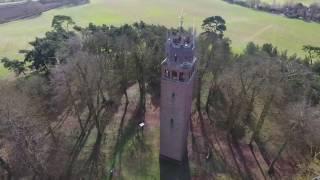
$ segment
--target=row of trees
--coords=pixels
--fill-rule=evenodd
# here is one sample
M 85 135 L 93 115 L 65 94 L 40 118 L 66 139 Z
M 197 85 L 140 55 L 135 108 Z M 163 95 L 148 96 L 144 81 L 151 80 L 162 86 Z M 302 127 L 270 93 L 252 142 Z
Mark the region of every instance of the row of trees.
M 273 2 L 273 4 L 266 3 L 259 0 L 224 0 L 227 2 L 237 4 L 241 6 L 242 6 L 259 10 L 271 13 L 280 14 L 282 14 L 289 18 L 304 19 L 302 20 L 309 21 L 320 22 L 320 6 L 318 2 L 313 3 L 308 6 L 306 6 L 301 3 L 289 3 L 282 5 L 278 4 L 277 5 L 275 0 Z

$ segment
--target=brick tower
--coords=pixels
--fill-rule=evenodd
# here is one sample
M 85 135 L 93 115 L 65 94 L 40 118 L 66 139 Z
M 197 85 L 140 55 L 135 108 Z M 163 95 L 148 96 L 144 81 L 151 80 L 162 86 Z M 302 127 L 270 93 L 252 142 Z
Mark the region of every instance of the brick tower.
M 195 52 L 194 33 L 182 32 L 182 26 L 180 32 L 171 33 L 168 37 L 166 45 L 166 59 L 162 62 L 161 93 L 160 124 L 160 157 L 172 159 L 178 161 L 182 161 L 186 155 L 187 145 L 187 139 L 191 114 L 192 100 L 193 88 L 196 72 L 196 64 L 197 60 L 195 56 Z

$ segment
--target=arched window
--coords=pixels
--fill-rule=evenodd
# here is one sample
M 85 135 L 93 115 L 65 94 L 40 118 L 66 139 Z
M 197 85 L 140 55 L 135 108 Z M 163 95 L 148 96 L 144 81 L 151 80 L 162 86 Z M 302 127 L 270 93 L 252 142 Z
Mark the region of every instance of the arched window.
M 174 56 L 174 61 L 177 62 L 178 58 L 176 54 Z
M 183 71 L 182 73 L 181 71 L 179 74 L 179 81 L 184 81 L 185 80 L 184 75 Z
M 171 117 L 170 122 L 170 127 L 173 128 L 174 126 L 174 121 Z
M 167 69 L 165 69 L 165 77 L 170 78 L 169 70 Z
M 177 72 L 176 71 L 172 71 L 172 79 L 177 80 Z

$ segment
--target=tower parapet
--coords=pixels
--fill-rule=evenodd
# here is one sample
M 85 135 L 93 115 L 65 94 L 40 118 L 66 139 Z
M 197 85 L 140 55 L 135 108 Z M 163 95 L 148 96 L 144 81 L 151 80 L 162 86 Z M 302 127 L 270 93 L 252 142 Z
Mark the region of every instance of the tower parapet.
M 192 35 L 188 33 L 184 33 L 178 32 L 179 33 L 173 32 L 175 33 L 171 33 L 171 34 L 167 40 L 166 47 L 166 54 L 169 61 L 172 62 L 178 63 L 181 62 L 192 62 L 194 55 L 195 46 L 194 43 L 194 35 Z
M 182 82 L 186 82 L 189 81 L 195 70 L 195 65 L 197 60 L 195 56 L 195 50 L 194 35 L 190 33 L 186 32 L 182 33 L 183 32 L 175 32 L 171 33 L 167 40 L 166 45 L 166 58 L 162 64 L 162 77 L 168 79 L 174 80 L 178 80 Z

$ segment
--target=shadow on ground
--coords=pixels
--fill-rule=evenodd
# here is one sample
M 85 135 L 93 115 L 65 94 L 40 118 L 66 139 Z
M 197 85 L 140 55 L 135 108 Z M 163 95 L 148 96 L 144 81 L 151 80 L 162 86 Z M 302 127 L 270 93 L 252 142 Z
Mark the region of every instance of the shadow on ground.
M 190 170 L 189 161 L 187 157 L 182 163 L 178 163 L 172 162 L 168 160 L 160 158 L 162 159 L 159 160 L 160 166 L 160 180 L 191 180 Z

